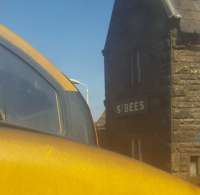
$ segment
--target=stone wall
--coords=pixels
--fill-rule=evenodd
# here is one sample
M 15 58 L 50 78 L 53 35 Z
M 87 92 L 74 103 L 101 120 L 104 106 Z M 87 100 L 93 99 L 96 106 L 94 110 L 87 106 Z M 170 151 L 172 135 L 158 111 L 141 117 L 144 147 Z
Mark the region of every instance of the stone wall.
M 171 146 L 172 156 L 172 163 L 171 165 L 172 173 L 176 175 L 186 179 L 190 179 L 190 164 L 191 156 L 200 156 L 200 45 L 193 45 L 183 46 L 175 46 L 172 50 L 172 73 L 171 110 L 172 118 L 171 123 L 172 127 L 171 136 L 172 142 Z

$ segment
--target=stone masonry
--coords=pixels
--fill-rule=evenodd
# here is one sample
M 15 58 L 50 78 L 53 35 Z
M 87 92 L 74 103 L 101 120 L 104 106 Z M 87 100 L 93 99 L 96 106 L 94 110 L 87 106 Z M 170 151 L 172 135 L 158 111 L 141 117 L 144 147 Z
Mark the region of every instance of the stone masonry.
M 190 177 L 189 172 L 189 167 L 190 161 L 192 156 L 199 156 L 200 152 L 200 45 L 180 45 L 174 47 L 172 51 L 172 76 L 171 109 L 172 119 L 171 117 L 172 130 L 172 140 L 171 144 L 172 152 L 172 171 L 174 174 L 184 178 Z

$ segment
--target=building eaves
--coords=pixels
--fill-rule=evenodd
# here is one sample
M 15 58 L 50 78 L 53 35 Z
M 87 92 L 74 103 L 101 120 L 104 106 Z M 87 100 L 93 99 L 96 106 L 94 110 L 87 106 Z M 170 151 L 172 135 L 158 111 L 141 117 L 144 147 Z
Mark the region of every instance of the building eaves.
M 182 17 L 175 8 L 172 3 L 171 0 L 162 0 L 164 7 L 169 18 L 173 18 L 180 19 Z
M 200 34 L 200 0 L 161 0 L 163 4 L 167 14 L 169 18 L 174 18 L 180 20 L 179 23 L 179 28 L 181 32 L 192 34 Z

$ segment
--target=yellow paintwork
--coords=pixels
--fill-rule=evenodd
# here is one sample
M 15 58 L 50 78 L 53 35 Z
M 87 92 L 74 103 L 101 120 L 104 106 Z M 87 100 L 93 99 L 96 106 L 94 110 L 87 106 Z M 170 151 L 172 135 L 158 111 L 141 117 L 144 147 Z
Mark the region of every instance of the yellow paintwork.
M 108 152 L 95 148 L 77 144 L 60 138 L 30 132 L 13 130 L 2 126 L 0 129 L 0 194 L 5 195 L 92 195 L 177 195 L 200 195 L 200 189 L 175 177 L 146 165 L 122 156 Z
M 64 90 L 71 91 L 77 91 L 76 87 L 68 79 L 52 64 L 41 54 L 35 49 L 29 45 L 29 44 L 14 33 L 9 30 L 9 29 L 2 25 L 0 25 L 0 37 L 1 37 L 9 42 L 13 45 L 18 48 L 31 58 L 38 64 L 54 78 L 64 89 Z

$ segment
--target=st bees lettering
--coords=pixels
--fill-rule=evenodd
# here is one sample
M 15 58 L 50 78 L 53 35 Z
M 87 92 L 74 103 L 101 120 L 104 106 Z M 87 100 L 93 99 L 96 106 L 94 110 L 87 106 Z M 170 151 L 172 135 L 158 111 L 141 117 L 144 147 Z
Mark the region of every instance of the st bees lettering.
M 146 111 L 147 109 L 147 105 L 146 100 L 129 100 L 127 101 L 122 102 L 124 103 L 119 103 L 114 105 L 114 112 L 115 116 L 121 116 L 134 114 L 147 112 Z

